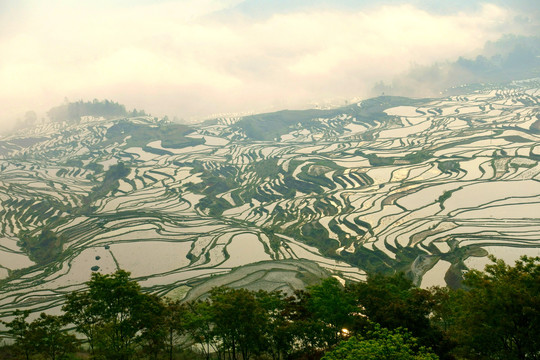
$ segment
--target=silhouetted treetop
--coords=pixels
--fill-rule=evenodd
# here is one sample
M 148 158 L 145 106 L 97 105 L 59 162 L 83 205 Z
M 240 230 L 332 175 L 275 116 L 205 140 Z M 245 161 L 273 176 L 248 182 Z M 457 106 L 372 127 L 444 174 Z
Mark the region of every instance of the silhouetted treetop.
M 59 106 L 54 107 L 49 110 L 47 114 L 51 121 L 58 122 L 66 121 L 69 122 L 78 121 L 82 116 L 105 117 L 105 118 L 123 116 L 144 116 L 147 114 L 142 110 L 138 111 L 135 109 L 132 111 L 127 111 L 124 105 L 118 103 L 110 100 L 99 100 L 95 99 L 87 102 L 80 100 L 76 102 L 67 102 Z

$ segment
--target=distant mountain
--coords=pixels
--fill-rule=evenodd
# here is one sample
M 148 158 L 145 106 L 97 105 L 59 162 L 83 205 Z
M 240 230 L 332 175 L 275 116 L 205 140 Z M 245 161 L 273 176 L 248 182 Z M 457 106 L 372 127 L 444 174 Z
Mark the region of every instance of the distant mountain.
M 476 57 L 460 57 L 454 61 L 438 63 L 427 66 L 415 66 L 407 73 L 397 76 L 388 84 L 381 82 L 376 85 L 372 91 L 376 94 L 384 93 L 390 95 L 424 96 L 431 94 L 458 95 L 466 91 L 463 87 L 476 86 L 479 90 L 486 83 L 490 84 L 497 83 L 504 84 L 514 80 L 535 78 L 540 76 L 540 36 L 526 36 L 506 35 L 496 41 L 487 43 L 482 51 Z M 462 84 L 472 84 L 467 86 Z
M 445 98 L 422 99 L 382 96 L 337 109 L 288 110 L 237 118 L 220 118 L 190 127 L 146 116 L 83 114 L 65 121 L 43 124 L 0 139 L 0 282 L 1 312 L 7 313 L 18 307 L 38 311 L 60 305 L 64 293 L 83 287 L 92 271 L 113 272 L 119 267 L 131 272 L 143 287 L 161 295 L 194 299 L 219 284 L 291 291 L 330 273 L 344 280 L 362 280 L 367 273 L 403 271 L 421 287 L 444 283 L 458 287 L 463 270 L 484 265 L 488 252 L 511 262 L 521 254 L 540 255 L 540 80 L 528 80 L 470 90 Z

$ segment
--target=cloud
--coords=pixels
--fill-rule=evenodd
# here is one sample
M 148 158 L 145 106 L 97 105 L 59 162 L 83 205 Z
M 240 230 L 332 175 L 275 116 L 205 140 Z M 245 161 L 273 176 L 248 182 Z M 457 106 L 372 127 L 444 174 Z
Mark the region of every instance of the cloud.
M 243 1 L 191 0 L 187 1 L 135 2 L 128 6 L 113 6 L 103 1 L 79 6 L 74 2 L 35 2 L 30 6 L 17 8 L 21 21 L 5 26 L 0 34 L 0 98 L 3 106 L 0 110 L 0 121 L 13 119 L 29 109 L 43 111 L 61 102 L 64 98 L 77 99 L 109 98 L 157 115 L 175 115 L 186 118 L 204 118 L 216 113 L 235 111 L 261 111 L 284 107 L 302 107 L 313 101 L 367 95 L 373 83 L 379 79 L 387 80 L 409 69 L 411 64 L 426 65 L 478 51 L 486 41 L 493 41 L 509 30 L 508 25 L 515 23 L 515 13 L 500 6 L 486 4 L 471 12 L 433 13 L 412 5 L 392 4 L 353 10 L 327 6 L 277 12 L 263 18 L 252 18 L 236 10 Z
M 455 61 L 448 61 L 440 62 L 426 66 L 416 65 L 406 72 L 395 76 L 389 83 L 379 82 L 372 90 L 372 97 L 384 93 L 388 95 L 397 95 L 413 97 L 422 97 L 439 96 L 444 93 L 452 94 L 456 87 L 466 84 L 493 83 L 498 83 L 530 78 L 540 77 L 540 37 L 534 36 L 524 36 L 506 35 L 494 42 L 488 42 L 479 54 L 471 58 L 460 57 Z

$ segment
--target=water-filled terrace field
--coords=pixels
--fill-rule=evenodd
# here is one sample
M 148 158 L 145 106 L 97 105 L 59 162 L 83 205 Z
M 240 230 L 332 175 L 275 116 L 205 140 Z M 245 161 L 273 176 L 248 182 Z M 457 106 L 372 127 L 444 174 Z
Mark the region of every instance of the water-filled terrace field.
M 225 285 L 290 291 L 310 284 L 323 276 L 333 275 L 344 281 L 365 279 L 366 272 L 405 271 L 419 286 L 458 285 L 463 270 L 484 265 L 489 254 L 512 259 L 522 254 L 538 255 L 540 246 L 540 82 L 532 80 L 439 99 L 414 99 L 381 97 L 331 110 L 288 111 L 237 118 L 216 119 L 187 128 L 147 117 L 102 120 L 75 124 L 50 123 L 0 140 L 3 151 L 0 157 L 0 312 L 7 313 L 19 307 L 37 311 L 58 308 L 65 293 L 81 288 L 94 271 L 111 272 L 120 267 L 129 271 L 146 288 L 158 294 L 193 299 L 202 296 L 211 286 Z

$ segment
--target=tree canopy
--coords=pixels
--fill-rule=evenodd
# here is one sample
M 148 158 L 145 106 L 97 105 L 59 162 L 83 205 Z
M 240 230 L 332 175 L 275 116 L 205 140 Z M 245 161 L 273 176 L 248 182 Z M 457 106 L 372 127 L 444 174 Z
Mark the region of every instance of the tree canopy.
M 64 104 L 50 109 L 47 113 L 48 117 L 53 121 L 57 122 L 66 121 L 68 122 L 80 120 L 81 116 L 107 117 L 116 116 L 127 116 L 128 114 L 124 105 L 108 100 L 104 100 L 100 101 L 96 99 L 86 102 L 81 100 L 74 102 L 67 102 Z M 139 115 L 138 111 L 134 110 L 135 116 Z M 141 114 L 145 114 L 143 110 Z
M 473 270 L 465 273 L 464 289 L 436 288 L 425 290 L 416 288 L 403 274 L 370 276 L 366 282 L 342 285 L 334 278 L 323 279 L 320 283 L 288 295 L 278 292 L 256 291 L 223 287 L 213 288 L 206 299 L 183 303 L 144 292 L 127 271 L 119 270 L 112 274 L 93 273 L 86 289 L 68 294 L 60 316 L 43 314 L 29 322 L 30 311 L 16 312 L 10 322 L 4 322 L 13 345 L 2 348 L 0 355 L 11 353 L 22 359 L 62 359 L 77 348 L 80 342 L 67 328 L 71 326 L 82 339 L 91 358 L 127 360 L 136 358 L 161 359 L 226 359 L 230 360 L 267 359 L 323 359 L 327 360 L 378 359 L 416 360 L 453 359 L 540 359 L 540 258 L 523 257 L 512 266 L 496 259 L 482 271 Z
M 523 257 L 512 266 L 492 257 L 494 263 L 486 266 L 485 271 L 472 270 L 465 274 L 464 284 L 466 288 L 453 294 L 453 298 L 449 305 L 453 307 L 447 312 L 451 321 L 450 333 L 458 345 L 459 354 L 474 354 L 477 358 L 494 359 L 540 359 L 540 258 Z
M 325 355 L 321 360 L 420 360 L 439 360 L 438 356 L 423 347 L 419 346 L 416 339 L 411 336 L 408 332 L 402 329 L 391 330 L 383 328 L 376 324 L 374 330 L 368 331 L 365 336 L 353 336 L 349 340 L 342 342 L 334 349 Z

